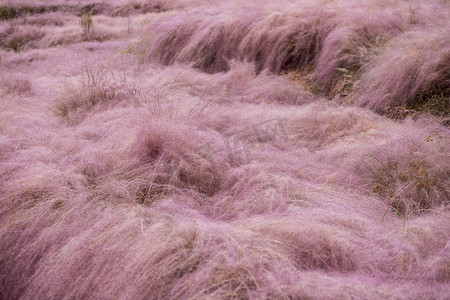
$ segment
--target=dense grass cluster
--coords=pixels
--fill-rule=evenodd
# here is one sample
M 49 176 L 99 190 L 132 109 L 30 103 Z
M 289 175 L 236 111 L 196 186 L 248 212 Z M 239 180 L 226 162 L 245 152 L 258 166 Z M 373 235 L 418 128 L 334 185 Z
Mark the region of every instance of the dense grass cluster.
M 0 299 L 448 299 L 450 284 L 450 161 L 449 128 L 450 40 L 448 36 L 450 3 L 440 0 L 412 1 L 320 1 L 205 0 L 177 1 L 25 1 L 0 1 Z
M 311 1 L 302 5 L 292 4 L 275 8 L 267 4 L 256 8 L 249 4 L 238 9 L 232 5 L 218 8 L 198 9 L 192 14 L 164 19 L 154 25 L 158 34 L 149 56 L 165 64 L 172 64 L 176 62 L 192 62 L 193 66 L 209 73 L 229 71 L 229 60 L 241 60 L 255 62 L 257 72 L 266 69 L 276 73 L 294 71 L 302 71 L 305 75 L 311 73 L 322 94 L 332 98 L 336 96 L 348 97 L 350 92 L 356 92 L 350 101 L 373 108 L 380 112 L 387 107 L 405 105 L 412 106 L 436 101 L 436 97 L 449 100 L 449 63 L 450 44 L 447 18 L 448 4 L 434 1 L 412 3 L 383 1 L 371 3 L 323 1 Z M 443 110 L 448 116 L 448 104 Z

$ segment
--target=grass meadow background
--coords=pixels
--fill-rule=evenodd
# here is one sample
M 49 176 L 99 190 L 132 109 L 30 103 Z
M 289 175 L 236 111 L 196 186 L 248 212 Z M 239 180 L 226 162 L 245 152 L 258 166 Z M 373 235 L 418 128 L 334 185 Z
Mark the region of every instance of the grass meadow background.
M 441 0 L 302 0 L 223 0 L 121 0 L 107 1 L 88 0 L 0 1 L 0 299 L 450 299 L 450 161 L 449 157 L 450 37 L 450 2 Z

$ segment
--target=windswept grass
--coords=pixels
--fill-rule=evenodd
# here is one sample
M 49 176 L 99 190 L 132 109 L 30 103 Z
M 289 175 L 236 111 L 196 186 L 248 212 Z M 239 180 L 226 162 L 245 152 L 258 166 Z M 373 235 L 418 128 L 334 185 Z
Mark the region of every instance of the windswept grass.
M 221 1 L 62 0 L 40 1 L 20 0 L 0 5 L 14 9 L 0 23 L 0 299 L 440 299 L 448 299 L 450 279 L 450 177 L 448 111 L 449 66 L 448 2 L 437 0 L 418 1 L 234 0 Z M 20 11 L 21 7 L 45 8 L 42 13 Z

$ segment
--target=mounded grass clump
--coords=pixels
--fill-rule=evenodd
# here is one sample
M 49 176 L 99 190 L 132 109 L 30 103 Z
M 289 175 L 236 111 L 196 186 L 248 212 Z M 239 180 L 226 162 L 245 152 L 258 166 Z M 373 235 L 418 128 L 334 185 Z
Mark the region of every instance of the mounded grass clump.
M 221 21 L 213 16 L 205 16 L 203 20 L 191 19 L 179 26 L 174 22 L 167 24 L 157 24 L 156 31 L 170 30 L 170 34 L 161 34 L 157 39 L 150 53 L 158 58 L 163 64 L 172 64 L 177 61 L 193 62 L 193 66 L 209 73 L 224 72 L 229 70 L 228 60 L 235 59 L 247 60 L 255 62 L 258 74 L 265 68 L 277 73 L 281 71 L 307 67 L 311 65 L 320 49 L 322 36 L 327 29 L 320 19 L 309 18 L 304 20 L 295 14 L 283 14 L 277 13 L 262 15 L 256 13 L 244 18 L 229 15 L 229 20 Z
M 151 192 L 153 182 L 156 186 L 160 183 L 160 188 L 168 187 L 169 188 L 192 190 L 199 193 L 204 196 L 212 196 L 219 192 L 221 187 L 226 166 L 221 162 L 219 157 L 208 157 L 211 153 L 202 153 L 201 149 L 202 144 L 194 144 L 180 134 L 189 128 L 177 127 L 168 130 L 155 124 L 138 135 L 137 140 L 136 151 L 138 151 L 141 161 L 153 167 L 154 169 L 151 180 L 147 189 Z M 170 137 L 170 142 L 165 141 L 166 137 Z
M 55 0 L 45 5 L 68 5 L 68 11 L 16 17 L 0 23 L 0 186 L 0 299 L 417 299 L 447 299 L 449 282 L 450 198 L 449 130 L 443 117 L 414 113 L 413 117 L 394 121 L 375 113 L 388 109 L 428 110 L 445 111 L 448 86 L 447 23 L 448 3 L 433 0 L 321 1 L 312 0 L 250 1 L 123 1 Z M 27 33 L 46 33 L 39 40 L 28 37 L 13 51 L 5 42 Z M 81 9 L 91 27 L 84 32 L 79 23 Z M 165 12 L 153 13 L 152 8 L 160 3 Z M 16 7 L 38 4 L 20 0 Z
M 82 17 L 80 16 L 91 14 L 89 15 L 107 14 L 111 10 L 111 6 L 108 4 L 104 2 L 98 2 L 96 3 L 92 3 L 86 4 L 82 6 L 77 9 L 77 16 Z
M 57 13 L 47 13 L 39 15 L 32 15 L 25 17 L 27 18 L 16 20 L 15 22 L 11 20 L 11 23 L 16 24 L 14 25 L 18 26 L 25 23 L 25 24 L 35 26 L 57 26 L 61 27 L 68 21 L 69 17 L 56 12 Z
M 118 101 L 131 98 L 133 97 L 133 92 L 126 81 L 126 78 L 114 73 L 112 70 L 105 66 L 101 66 L 94 68 L 87 67 L 82 70 L 80 79 L 73 86 L 70 82 L 65 84 L 65 92 L 61 96 L 62 99 L 55 105 L 55 113 L 62 117 L 70 117 L 69 115 L 74 112 L 80 115 L 94 108 L 100 103 L 105 102 L 112 105 Z
M 139 3 L 123 5 L 115 8 L 112 13 L 112 16 L 120 16 L 124 17 L 125 16 L 139 14 L 154 13 L 158 13 L 167 11 L 172 9 L 171 3 L 167 1 L 153 1 L 150 3 Z
M 381 51 L 387 40 L 402 31 L 404 24 L 404 20 L 395 14 L 389 15 L 380 14 L 370 15 L 361 14 L 353 16 L 350 23 L 343 26 L 338 26 L 326 36 L 322 50 L 318 58 L 314 73 L 314 77 L 317 84 L 323 87 L 325 93 L 330 96 L 346 94 L 345 96 L 357 90 L 358 87 L 357 82 L 361 74 L 360 69 L 369 62 L 373 55 Z
M 11 74 L 5 75 L 5 74 L 0 77 L 0 82 L 2 85 L 2 91 L 7 94 L 30 94 L 32 91 L 32 86 L 30 80 L 26 77 L 20 74 Z
M 428 108 L 433 114 L 446 115 L 449 99 L 448 93 L 449 87 L 448 79 L 450 74 L 448 63 L 450 50 L 448 38 L 441 35 L 443 28 L 436 28 L 432 34 L 427 34 L 423 31 L 416 31 L 404 33 L 392 42 L 393 46 L 388 48 L 377 60 L 375 64 L 363 75 L 361 79 L 364 85 L 368 87 L 366 93 L 360 98 L 363 103 L 377 110 L 382 110 L 387 107 L 406 105 L 411 108 L 424 109 Z
M 260 232 L 269 237 L 269 239 L 274 239 L 279 242 L 279 247 L 283 249 L 285 253 L 294 264 L 298 268 L 302 270 L 330 270 L 344 272 L 349 272 L 354 271 L 357 267 L 357 262 L 352 256 L 351 251 L 345 244 L 343 240 L 339 240 L 335 236 L 331 235 L 332 228 L 322 227 L 312 227 L 305 224 L 296 226 L 289 222 L 270 222 L 260 228 Z
M 16 9 L 12 7 L 6 6 L 1 6 L 0 9 L 0 19 L 2 20 L 6 20 L 11 19 L 17 17 L 18 13 Z
M 0 20 L 9 20 L 26 16 L 27 15 L 34 15 L 66 10 L 68 7 L 64 5 L 34 6 L 6 6 L 2 5 L 0 8 Z
M 18 52 L 32 48 L 38 48 L 40 40 L 46 36 L 46 32 L 40 29 L 30 26 L 24 27 L 11 27 L 7 29 L 0 33 L 2 40 L 0 43 L 0 47 L 1 46 L 8 49 L 12 49 L 13 51 Z
M 381 196 L 386 202 L 390 209 L 394 210 L 399 216 L 424 213 L 445 207 L 449 204 L 450 191 L 448 187 L 448 181 L 450 177 L 450 172 L 448 164 L 439 162 L 445 162 L 448 145 L 448 135 L 444 133 L 435 133 L 424 137 L 407 135 L 402 139 L 390 142 L 390 149 L 384 146 L 366 155 L 362 162 L 362 168 L 370 180 L 371 188 L 373 192 Z
M 241 17 L 230 14 L 226 9 L 222 14 L 228 16 L 222 20 L 217 18 L 214 10 L 202 12 L 195 17 L 184 20 L 164 19 L 151 28 L 157 35 L 154 45 L 149 52 L 149 56 L 166 65 L 178 62 L 189 63 L 207 73 L 226 72 L 230 70 L 230 60 L 241 60 L 255 63 L 257 74 L 265 69 L 277 74 L 289 72 L 300 74 L 300 81 L 312 81 L 310 85 L 317 93 L 332 98 L 347 98 L 344 102 L 366 105 L 381 113 L 391 108 L 406 105 L 410 108 L 429 111 L 436 115 L 446 115 L 448 98 L 447 39 L 444 35 L 445 25 L 437 19 L 432 25 L 436 29 L 425 39 L 421 39 L 429 29 L 422 24 L 430 22 L 425 15 L 436 8 L 432 5 L 423 5 L 421 14 L 417 13 L 418 8 L 401 3 L 390 11 L 375 12 L 373 7 L 362 4 L 359 11 L 349 15 L 344 6 L 316 8 L 318 13 L 310 14 L 301 7 L 294 12 L 282 10 L 271 12 L 256 11 Z M 396 70 L 390 74 L 393 64 Z M 425 45 L 434 44 L 434 49 Z M 336 12 L 342 10 L 342 15 Z
M 417 212 L 426 211 L 443 205 L 447 205 L 450 194 L 447 185 L 447 181 L 450 174 L 446 171 L 434 170 L 432 166 L 427 165 L 425 161 L 400 161 L 390 160 L 384 163 L 379 162 L 380 166 L 375 172 L 377 172 L 373 179 L 373 191 L 377 193 L 389 202 L 390 207 L 401 215 Z

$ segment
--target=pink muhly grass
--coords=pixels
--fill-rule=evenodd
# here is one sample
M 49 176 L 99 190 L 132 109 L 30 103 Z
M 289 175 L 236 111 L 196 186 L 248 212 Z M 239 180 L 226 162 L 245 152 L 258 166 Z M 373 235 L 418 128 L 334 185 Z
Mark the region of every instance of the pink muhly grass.
M 450 282 L 449 131 L 444 118 L 419 113 L 405 120 L 392 120 L 373 111 L 391 105 L 412 105 L 440 93 L 447 95 L 447 40 L 442 30 L 448 22 L 432 18 L 448 10 L 447 2 L 431 1 L 410 3 L 382 0 L 369 3 L 341 1 L 288 1 L 269 3 L 262 1 L 167 1 L 158 13 L 145 6 L 161 3 L 123 0 L 101 3 L 53 0 L 44 5 L 68 5 L 67 10 L 55 12 L 54 20 L 43 13 L 29 18 L 30 23 L 10 33 L 7 22 L 21 23 L 22 16 L 0 23 L 2 32 L 0 71 L 0 299 L 109 299 L 113 298 L 142 299 L 448 299 Z M 111 34 L 104 40 L 84 38 L 77 22 L 79 9 L 97 13 L 92 22 Z M 352 84 L 355 103 L 313 95 L 306 90 L 305 76 L 310 76 L 329 98 L 340 92 L 341 81 Z M 6 38 L 33 28 L 45 32 L 43 39 L 26 42 L 17 53 L 5 45 Z M 133 7 L 133 24 L 142 27 L 127 34 L 125 9 Z M 280 73 L 300 74 L 294 82 Z M 66 30 L 70 33 L 64 42 L 58 42 Z M 16 5 L 30 5 L 31 1 L 22 1 Z
M 448 97 L 450 68 L 448 63 L 450 55 L 450 41 L 443 28 L 438 28 L 426 34 L 424 30 L 419 30 L 405 33 L 391 42 L 392 46 L 375 61 L 369 70 L 362 75 L 362 84 L 366 89 L 364 96 L 360 98 L 361 103 L 377 109 L 381 109 L 387 106 L 414 105 L 427 100 L 428 94 L 436 93 L 442 97 Z

